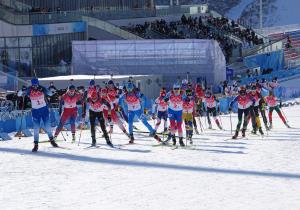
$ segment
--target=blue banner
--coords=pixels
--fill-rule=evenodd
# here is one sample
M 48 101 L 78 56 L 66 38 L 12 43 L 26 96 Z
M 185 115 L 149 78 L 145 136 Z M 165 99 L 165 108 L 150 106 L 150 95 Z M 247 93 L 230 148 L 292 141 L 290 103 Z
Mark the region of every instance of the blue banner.
M 73 33 L 82 32 L 86 32 L 86 27 L 87 27 L 85 22 L 71 22 L 73 23 L 68 23 L 50 24 L 36 24 L 32 26 L 32 30 L 33 36 L 52 35 L 56 34 Z
M 268 69 L 270 68 L 276 71 L 280 70 L 284 68 L 284 54 L 283 50 L 278 50 L 278 51 L 262 54 L 255 55 L 253 56 L 249 56 L 245 58 L 244 59 L 244 65 L 248 67 L 249 68 L 256 68 L 258 65 L 261 69 Z

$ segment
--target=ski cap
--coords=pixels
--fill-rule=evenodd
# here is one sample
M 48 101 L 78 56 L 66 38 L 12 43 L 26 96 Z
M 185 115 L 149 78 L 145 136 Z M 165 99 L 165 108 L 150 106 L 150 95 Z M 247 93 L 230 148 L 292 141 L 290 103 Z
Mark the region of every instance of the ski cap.
M 165 97 L 166 95 L 166 90 L 164 86 L 160 91 L 160 95 L 161 97 Z
M 32 86 L 38 86 L 39 85 L 39 81 L 38 78 L 32 78 L 31 81 Z
M 128 82 L 126 86 L 127 91 L 129 92 L 133 91 L 134 88 L 133 83 L 129 82 Z
M 68 89 L 71 90 L 75 90 L 76 89 L 74 85 L 69 85 Z
M 94 86 L 95 84 L 95 80 L 91 79 L 93 80 L 90 80 L 89 84 L 90 86 Z
M 110 80 L 106 83 L 109 85 L 114 85 L 114 84 L 113 80 Z

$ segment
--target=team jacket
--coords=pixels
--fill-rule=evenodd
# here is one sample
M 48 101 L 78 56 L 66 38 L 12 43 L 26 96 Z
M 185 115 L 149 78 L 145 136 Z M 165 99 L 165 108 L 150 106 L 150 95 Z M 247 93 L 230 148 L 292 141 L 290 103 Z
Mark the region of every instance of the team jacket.
M 257 92 L 255 95 L 251 95 L 251 96 L 255 101 L 254 106 L 256 107 L 260 105 L 260 101 L 264 99 L 263 98 L 261 94 Z
M 169 92 L 168 92 L 165 98 L 164 98 L 168 103 L 168 108 L 175 111 L 182 111 L 183 109 L 183 102 L 186 97 L 182 91 L 180 94 L 176 95 L 173 90 Z
M 155 113 L 156 111 L 156 107 L 157 109 L 157 111 L 163 112 L 167 110 L 168 108 L 168 104 L 164 99 L 163 97 L 158 97 L 154 102 L 153 106 L 152 107 L 152 113 Z
M 97 92 L 97 90 L 96 86 L 91 86 L 89 87 L 88 88 L 88 89 L 85 94 L 86 99 L 87 98 L 90 98 L 93 92 Z
M 255 104 L 255 100 L 248 94 L 244 95 L 246 96 L 242 96 L 240 95 L 236 96 L 232 102 L 230 104 L 231 108 L 233 104 L 233 103 L 237 102 L 238 104 L 238 108 L 241 109 L 246 109 L 250 107 L 250 106 Z
M 39 109 L 47 106 L 47 101 L 45 97 L 46 97 L 46 95 L 50 96 L 54 95 L 49 90 L 42 86 L 39 86 L 35 89 L 31 87 L 28 87 L 26 90 L 26 95 L 29 97 L 31 101 L 32 109 Z M 21 91 L 19 91 L 18 94 L 18 96 L 22 96 L 23 92 Z
M 205 97 L 204 96 L 203 101 L 206 102 L 206 107 L 209 108 L 215 108 L 217 105 L 218 101 L 215 96 L 211 95 L 210 97 Z
M 82 95 L 78 93 L 76 93 L 72 96 L 68 95 L 70 94 L 64 93 L 66 94 L 63 94 L 61 98 L 61 102 L 64 108 L 77 108 L 77 102 L 81 100 L 82 99 Z
M 117 88 L 109 89 L 111 88 L 106 88 L 107 90 L 107 98 L 108 102 L 112 103 L 116 106 L 118 103 L 119 93 L 118 95 L 118 90 Z
M 194 108 L 195 104 L 194 99 L 185 98 L 183 102 L 183 113 L 192 113 L 194 112 Z
M 128 92 L 123 95 L 119 100 L 120 104 L 124 105 L 128 105 L 127 106 L 128 111 L 136 111 L 144 108 L 145 99 L 144 95 L 139 92 L 134 91 L 132 92 Z
M 77 105 L 77 101 L 78 102 L 82 100 L 82 95 L 76 92 L 75 93 L 73 96 L 70 96 L 70 95 L 66 93 L 61 96 L 60 104 L 59 108 L 59 112 L 60 114 L 62 110 L 62 106 L 65 109 L 72 109 L 76 110 L 78 109 Z
M 109 109 L 111 108 L 111 107 L 110 103 L 106 100 L 104 98 L 100 97 L 99 93 L 97 91 L 98 97 L 96 101 L 95 101 L 90 98 L 92 97 L 85 98 L 85 100 L 83 100 L 83 116 L 84 114 L 88 103 L 89 110 L 96 112 L 102 112 L 105 106 Z
M 278 105 L 277 100 L 278 99 L 274 96 L 272 97 L 269 96 L 265 97 L 265 99 L 269 107 L 276 107 Z

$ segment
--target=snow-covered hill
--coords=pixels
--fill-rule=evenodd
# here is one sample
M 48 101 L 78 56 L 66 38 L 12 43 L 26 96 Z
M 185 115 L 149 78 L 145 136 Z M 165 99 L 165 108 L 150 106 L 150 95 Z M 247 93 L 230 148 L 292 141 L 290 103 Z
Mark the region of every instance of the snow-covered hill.
M 300 0 L 263 0 L 263 26 L 266 27 L 275 26 L 279 26 L 293 24 L 300 24 L 300 15 L 299 11 L 300 5 Z M 226 15 L 234 19 L 241 18 L 245 22 L 255 28 L 259 28 L 259 0 L 242 0 L 242 2 L 237 6 L 231 9 Z
M 263 139 L 259 136 L 254 136 L 247 133 L 248 139 L 230 140 L 230 116 L 222 116 L 223 125 L 226 131 L 212 130 L 205 130 L 204 134 L 194 136 L 194 147 L 190 149 L 177 149 L 173 150 L 169 147 L 152 147 L 156 142 L 146 134 L 135 134 L 137 145 L 124 145 L 119 149 L 112 149 L 105 146 L 103 138 L 98 139 L 99 148 L 91 149 L 85 149 L 91 142 L 89 131 L 83 131 L 82 140 L 80 146 L 66 142 L 58 142 L 66 149 L 52 148 L 48 143 L 40 144 L 40 150 L 36 155 L 31 152 L 33 138 L 14 139 L 10 141 L 0 141 L 0 210 L 45 210 L 50 209 L 71 210 L 114 210 L 118 209 L 127 210 L 137 209 L 150 210 L 156 209 L 171 210 L 214 210 L 218 209 L 227 210 L 277 210 L 281 209 L 296 210 L 300 209 L 300 154 L 300 106 L 283 108 L 291 125 L 299 128 L 287 129 L 279 120 L 275 112 L 274 129 Z M 116 129 L 116 133 L 112 135 L 113 143 L 118 144 L 126 144 L 127 138 Z M 233 125 L 237 124 L 236 115 L 233 115 Z M 142 124 L 137 124 L 138 128 L 143 128 Z M 41 139 L 47 138 L 43 134 Z

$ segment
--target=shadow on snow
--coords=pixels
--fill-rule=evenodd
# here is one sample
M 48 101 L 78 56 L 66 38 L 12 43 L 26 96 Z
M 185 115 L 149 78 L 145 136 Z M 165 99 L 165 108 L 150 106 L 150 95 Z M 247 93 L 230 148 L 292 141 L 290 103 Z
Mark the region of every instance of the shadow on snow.
M 9 153 L 24 154 L 30 155 L 34 156 L 45 157 L 60 159 L 64 159 L 76 161 L 85 162 L 97 163 L 114 165 L 121 166 L 128 166 L 140 168 L 154 168 L 158 169 L 181 170 L 194 172 L 217 173 L 225 174 L 242 175 L 251 176 L 266 177 L 283 178 L 296 179 L 300 179 L 300 174 L 287 173 L 279 172 L 274 172 L 243 170 L 226 169 L 220 168 L 215 168 L 196 166 L 181 165 L 160 163 L 150 162 L 134 161 L 115 159 L 98 158 L 85 156 L 76 155 L 63 153 L 64 154 L 56 153 L 50 153 L 41 151 L 37 153 L 32 153 L 27 150 L 22 149 L 10 148 L 0 148 L 0 151 Z

